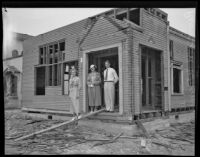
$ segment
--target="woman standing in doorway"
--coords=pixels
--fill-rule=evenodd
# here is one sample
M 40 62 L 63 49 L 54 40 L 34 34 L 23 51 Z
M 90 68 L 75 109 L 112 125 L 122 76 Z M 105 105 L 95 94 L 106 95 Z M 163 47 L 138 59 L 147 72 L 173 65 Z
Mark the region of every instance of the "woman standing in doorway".
M 100 87 L 101 81 L 100 73 L 96 72 L 96 67 L 95 65 L 91 65 L 90 67 L 91 73 L 89 73 L 87 80 L 88 89 L 89 103 L 90 108 L 90 112 L 93 112 L 97 110 L 100 105 L 101 107 L 101 91 Z
M 79 99 L 79 94 L 81 86 L 79 77 L 77 75 L 77 71 L 75 67 L 73 65 L 71 69 L 71 74 L 69 82 L 69 93 L 70 91 L 69 95 L 71 99 L 72 103 L 72 104 L 71 108 L 72 106 L 73 116 L 73 120 L 77 118 L 81 118 L 80 112 Z

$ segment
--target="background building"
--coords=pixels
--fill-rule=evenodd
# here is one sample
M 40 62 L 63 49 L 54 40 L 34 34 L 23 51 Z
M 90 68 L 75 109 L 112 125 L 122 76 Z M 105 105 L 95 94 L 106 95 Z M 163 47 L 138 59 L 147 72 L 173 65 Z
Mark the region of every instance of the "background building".
M 22 73 L 23 53 L 23 44 L 22 46 L 23 41 L 31 36 L 24 34 L 12 32 L 9 36 L 10 37 L 9 42 L 7 42 L 4 48 L 3 57 L 3 72 L 4 88 L 4 92 L 5 108 L 16 107 L 21 107 L 21 87 Z

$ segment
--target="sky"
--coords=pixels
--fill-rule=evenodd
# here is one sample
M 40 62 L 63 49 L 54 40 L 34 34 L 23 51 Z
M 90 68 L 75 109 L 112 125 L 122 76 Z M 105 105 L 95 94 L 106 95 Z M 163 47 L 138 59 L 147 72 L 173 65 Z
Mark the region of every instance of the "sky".
M 7 12 L 6 13 L 2 7 L 3 17 L 3 29 L 7 29 L 11 31 L 27 34 L 35 36 L 58 28 L 72 23 L 94 15 L 111 9 L 113 8 L 6 8 Z M 195 36 L 195 8 L 162 8 L 162 10 L 168 14 L 168 20 L 171 26 L 183 32 L 192 36 Z

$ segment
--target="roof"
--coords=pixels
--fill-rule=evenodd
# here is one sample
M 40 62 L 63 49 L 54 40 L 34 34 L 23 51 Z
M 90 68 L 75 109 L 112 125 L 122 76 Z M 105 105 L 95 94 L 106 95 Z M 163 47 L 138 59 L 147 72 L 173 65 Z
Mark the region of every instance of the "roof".
M 86 26 L 85 27 L 79 35 L 79 37 L 78 41 L 80 45 L 82 44 L 85 39 L 92 29 L 94 25 L 95 25 L 98 20 L 106 19 L 109 22 L 120 30 L 122 30 L 130 26 L 127 23 L 127 22 L 116 19 L 111 17 L 101 15 L 103 16 L 95 18 L 92 20 L 89 18 L 87 19 L 91 21 L 86 23 L 91 23 Z
M 26 34 L 19 33 L 17 32 L 13 32 L 17 40 L 23 41 L 31 37 L 33 37 L 33 36 Z
M 183 38 L 190 40 L 195 40 L 195 37 L 189 35 L 174 28 L 170 26 L 169 29 L 171 34 L 172 33 L 177 33 L 175 34 Z

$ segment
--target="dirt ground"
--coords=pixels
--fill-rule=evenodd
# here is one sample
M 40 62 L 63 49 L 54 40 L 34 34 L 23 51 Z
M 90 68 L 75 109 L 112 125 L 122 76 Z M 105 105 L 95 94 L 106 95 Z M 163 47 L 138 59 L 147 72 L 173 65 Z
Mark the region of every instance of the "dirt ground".
M 19 110 L 6 110 L 5 113 L 5 154 L 32 155 L 44 155 L 79 154 L 130 154 L 134 155 L 139 154 L 151 154 L 174 155 L 194 155 L 194 134 L 195 124 L 193 120 L 187 123 L 176 123 L 170 124 L 170 127 L 155 130 L 155 131 L 150 133 L 150 138 L 147 139 L 141 136 L 135 136 L 129 137 L 124 134 L 117 139 L 111 143 L 105 143 L 104 139 L 111 139 L 117 136 L 112 134 L 104 129 L 94 129 L 94 128 L 82 125 L 81 126 L 74 124 L 67 127 L 66 126 L 37 135 L 33 137 L 15 142 L 14 139 L 43 129 L 62 122 L 64 121 L 59 120 L 49 120 L 40 118 L 32 117 L 24 113 Z

